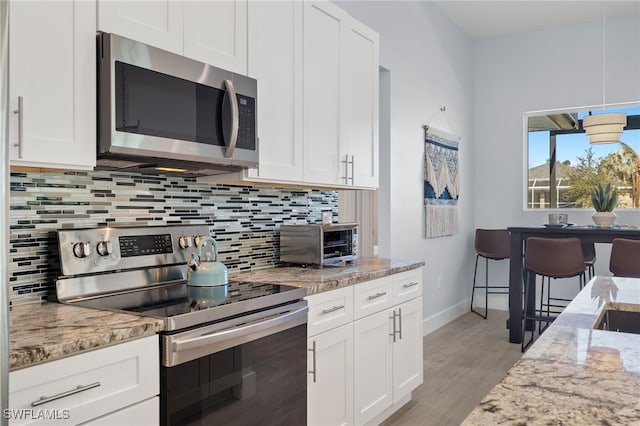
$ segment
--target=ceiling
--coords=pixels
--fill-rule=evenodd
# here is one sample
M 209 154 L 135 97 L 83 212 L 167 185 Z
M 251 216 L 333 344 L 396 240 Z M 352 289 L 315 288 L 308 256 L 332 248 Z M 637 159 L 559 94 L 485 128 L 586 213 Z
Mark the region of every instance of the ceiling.
M 514 34 L 547 29 L 564 25 L 597 20 L 601 20 L 606 12 L 606 18 L 634 15 L 638 15 L 640 20 L 640 0 L 613 1 L 609 0 L 605 2 L 597 0 L 570 1 L 530 0 L 493 1 L 485 0 L 444 0 L 434 2 L 452 21 L 472 38 L 477 40 L 500 37 Z

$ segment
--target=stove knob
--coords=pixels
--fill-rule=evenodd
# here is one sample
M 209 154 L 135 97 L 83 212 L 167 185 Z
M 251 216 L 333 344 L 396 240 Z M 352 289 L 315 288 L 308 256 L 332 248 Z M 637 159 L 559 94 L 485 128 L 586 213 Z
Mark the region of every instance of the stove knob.
M 191 247 L 192 245 L 192 238 L 188 236 L 182 236 L 180 237 L 179 238 L 179 247 L 182 249 L 186 249 Z
M 205 237 L 204 235 L 198 235 L 197 237 L 196 235 L 194 239 L 196 247 L 200 247 L 200 244 Z
M 73 251 L 74 255 L 78 258 L 84 258 L 88 257 L 91 253 L 91 247 L 89 242 L 78 242 L 73 245 Z
M 111 242 L 112 241 L 99 241 L 97 245 L 97 251 L 100 256 L 106 256 L 110 255 L 113 251 L 113 246 Z

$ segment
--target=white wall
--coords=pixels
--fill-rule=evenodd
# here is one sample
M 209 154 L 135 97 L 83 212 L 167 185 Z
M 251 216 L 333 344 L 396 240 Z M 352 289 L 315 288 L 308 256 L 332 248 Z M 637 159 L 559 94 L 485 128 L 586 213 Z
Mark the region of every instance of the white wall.
M 527 111 L 597 105 L 602 103 L 602 52 L 603 30 L 602 19 L 595 22 L 477 42 L 476 49 L 475 139 L 478 147 L 475 152 L 475 227 L 505 227 L 511 225 L 539 225 L 546 222 L 546 211 L 523 211 L 524 166 L 523 113 Z M 606 45 L 606 103 L 640 101 L 640 17 L 607 20 Z M 597 245 L 598 260 L 596 267 L 596 274 L 608 274 L 608 245 Z M 591 210 L 569 211 L 570 221 L 579 224 L 591 224 Z M 618 211 L 618 223 L 640 225 L 640 212 Z M 497 269 L 493 279 L 504 281 L 507 273 L 506 267 Z
M 390 248 L 380 247 L 381 256 L 425 261 L 424 278 L 424 302 L 425 332 L 429 332 L 466 311 L 473 271 L 474 187 L 474 159 L 476 141 L 474 135 L 474 45 L 472 40 L 458 29 L 431 2 L 336 1 L 338 5 L 380 34 L 381 46 L 380 54 L 381 65 L 390 70 L 391 118 L 391 137 L 390 158 L 380 157 L 381 169 L 384 161 L 390 161 L 390 182 L 382 182 L 390 191 L 390 223 L 380 223 L 381 227 L 389 227 Z M 460 148 L 461 192 L 459 204 L 459 233 L 454 236 L 431 239 L 423 239 L 423 174 L 424 138 L 422 125 L 427 123 L 435 128 L 462 136 Z M 441 105 L 446 105 L 446 112 L 440 112 Z

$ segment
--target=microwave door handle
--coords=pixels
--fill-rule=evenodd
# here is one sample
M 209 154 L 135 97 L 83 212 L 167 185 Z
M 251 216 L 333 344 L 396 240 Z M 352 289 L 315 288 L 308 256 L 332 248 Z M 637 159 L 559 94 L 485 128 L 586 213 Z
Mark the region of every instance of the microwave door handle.
M 236 147 L 239 124 L 239 114 L 238 103 L 235 89 L 232 80 L 224 80 L 224 84 L 226 89 L 225 94 L 228 100 L 228 104 L 230 108 L 231 116 L 231 128 L 228 140 L 225 140 L 226 148 L 224 155 L 225 158 L 231 158 Z

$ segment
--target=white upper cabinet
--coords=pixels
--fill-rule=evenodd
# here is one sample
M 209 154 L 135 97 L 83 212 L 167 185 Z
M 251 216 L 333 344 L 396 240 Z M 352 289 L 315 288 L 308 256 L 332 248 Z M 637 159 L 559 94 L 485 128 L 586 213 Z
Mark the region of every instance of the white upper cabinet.
M 247 74 L 247 1 L 216 0 L 218 1 L 184 1 L 184 56 L 228 70 L 245 75 Z
M 194 59 L 211 65 L 242 74 L 247 74 L 247 0 L 186 1 L 174 0 L 119 1 L 109 0 L 98 0 L 98 30 L 113 33 Z
M 341 148 L 341 158 L 348 160 L 348 184 L 360 187 L 378 187 L 379 149 L 378 113 L 379 107 L 379 44 L 378 34 L 355 20 L 349 20 L 349 26 L 345 32 L 344 53 L 343 60 L 345 64 L 343 78 L 343 130 Z
M 131 1 L 127 0 L 100 0 L 98 4 L 98 30 L 113 33 L 169 51 L 179 54 L 183 54 L 183 2 L 176 0 Z
M 302 182 L 302 30 L 301 32 L 303 2 L 293 0 L 273 2 L 249 2 L 248 49 L 248 75 L 258 80 L 257 128 L 260 150 L 259 168 L 249 170 L 249 178 Z
M 304 39 L 303 54 L 303 96 L 304 114 L 303 118 L 304 138 L 304 182 L 335 185 L 346 183 L 345 169 L 341 167 L 341 106 L 342 56 L 342 41 L 343 23 L 348 17 L 347 13 L 330 2 L 305 2 L 303 22 Z
M 96 92 L 95 3 L 82 1 L 54 2 L 12 1 L 10 5 L 10 108 L 13 112 L 10 122 L 11 166 L 91 169 L 95 165 L 96 153 Z

